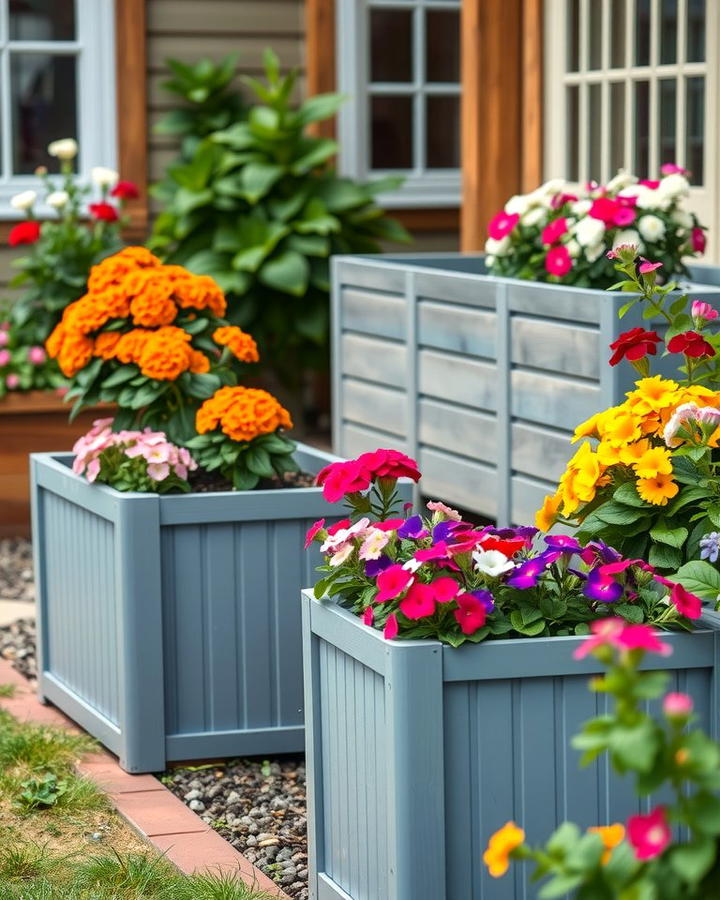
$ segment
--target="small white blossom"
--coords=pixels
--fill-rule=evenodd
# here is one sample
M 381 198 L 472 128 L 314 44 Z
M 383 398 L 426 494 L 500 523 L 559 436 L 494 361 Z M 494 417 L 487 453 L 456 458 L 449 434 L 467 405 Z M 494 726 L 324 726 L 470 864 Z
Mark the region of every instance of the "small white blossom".
M 580 244 L 573 237 L 566 243 L 566 247 L 569 253 L 572 258 L 577 258 L 582 251 Z
M 522 216 L 530 207 L 530 201 L 527 195 L 514 195 L 509 199 L 505 205 L 504 210 L 508 215 L 512 215 L 517 214 Z
M 589 211 L 592 206 L 592 200 L 584 199 L 573 202 L 570 207 L 572 212 L 579 217 L 585 216 Z
M 613 241 L 613 245 L 612 250 L 624 244 L 629 244 L 634 245 L 640 253 L 644 250 L 644 246 L 637 231 L 633 229 L 625 229 L 617 232 Z
M 485 252 L 493 256 L 501 256 L 506 255 L 511 251 L 512 243 L 509 235 L 507 235 L 499 240 L 491 238 L 488 238 L 485 245 Z
M 614 193 L 624 189 L 637 182 L 637 177 L 623 169 L 620 169 L 616 175 L 608 182 L 607 187 L 609 192 Z
M 114 170 L 104 167 L 94 167 L 91 171 L 91 178 L 96 184 L 102 188 L 111 188 L 115 186 L 119 179 L 119 173 Z
M 671 220 L 682 228 L 689 230 L 694 227 L 694 221 L 691 214 L 684 210 L 678 209 L 673 212 L 671 216 Z
M 36 192 L 32 190 L 28 190 L 13 196 L 10 201 L 10 204 L 13 209 L 21 211 L 26 211 L 32 208 L 37 198 Z
M 590 246 L 585 249 L 585 256 L 588 262 L 592 263 L 602 256 L 605 251 L 605 244 L 601 242 L 600 243 Z
M 521 224 L 528 227 L 532 227 L 544 222 L 547 220 L 547 210 L 541 206 L 537 206 L 532 208 L 521 217 Z
M 46 201 L 48 205 L 55 209 L 61 209 L 69 202 L 69 195 L 66 191 L 58 190 L 59 191 L 54 191 L 47 196 Z
M 584 247 L 595 246 L 603 240 L 605 232 L 605 224 L 600 220 L 588 216 L 578 221 L 573 228 L 574 236 L 578 243 Z
M 72 160 L 77 156 L 78 150 L 78 145 L 76 141 L 70 138 L 53 141 L 49 144 L 47 149 L 48 155 L 64 160 Z
M 478 550 L 473 552 L 472 557 L 478 570 L 479 571 L 492 577 L 498 577 L 508 571 L 512 570 L 515 566 L 513 562 L 499 550 Z
M 688 197 L 690 185 L 686 177 L 679 173 L 673 173 L 662 178 L 657 189 L 659 195 L 664 198 L 675 199 L 681 197 Z
M 638 230 L 641 236 L 646 240 L 652 242 L 656 242 L 662 239 L 666 232 L 666 226 L 662 219 L 654 215 L 643 215 L 638 222 Z

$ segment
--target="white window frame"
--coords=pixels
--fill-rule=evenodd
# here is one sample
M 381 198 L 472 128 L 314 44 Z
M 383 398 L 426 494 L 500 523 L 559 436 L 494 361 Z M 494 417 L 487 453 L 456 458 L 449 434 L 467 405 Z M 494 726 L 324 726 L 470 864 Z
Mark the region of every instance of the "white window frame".
M 77 169 L 80 180 L 89 181 L 90 171 L 93 166 L 118 167 L 117 130 L 115 0 L 76 0 L 76 39 L 72 41 L 9 41 L 9 0 L 0 0 L 0 152 L 3 165 L 0 169 L 0 220 L 14 220 L 24 218 L 24 214 L 11 209 L 8 202 L 13 195 L 24 190 L 38 188 L 38 179 L 33 175 L 9 175 L 12 163 L 12 147 L 10 97 L 10 56 L 13 49 L 34 52 L 74 55 L 77 59 L 77 139 L 79 146 Z M 38 205 L 35 210 L 37 216 L 56 217 L 52 209 Z M 57 139 L 70 136 L 59 133 Z
M 698 75 L 705 77 L 705 149 L 703 185 L 691 187 L 690 207 L 709 230 L 707 249 L 702 262 L 720 261 L 720 111 L 717 100 L 720 83 L 720 2 L 707 0 L 706 43 L 705 62 L 659 64 L 658 27 L 652 28 L 649 65 L 610 69 L 608 61 L 610 0 L 580 0 L 580 36 L 586 35 L 590 2 L 602 4 L 603 46 L 602 70 L 588 71 L 588 43 L 581 40 L 579 47 L 579 71 L 570 73 L 566 71 L 569 19 L 566 0 L 545 0 L 545 61 L 544 166 L 546 178 L 568 176 L 567 143 L 567 85 L 580 85 L 579 121 L 578 174 L 581 181 L 591 174 L 586 171 L 589 134 L 588 85 L 599 84 L 604 95 L 600 129 L 604 138 L 611 128 L 608 96 L 610 82 L 620 80 L 626 84 L 624 146 L 625 168 L 634 173 L 634 92 L 630 88 L 636 80 L 648 80 L 650 87 L 648 172 L 635 174 L 655 178 L 659 169 L 658 102 L 658 79 Z M 633 61 L 636 21 L 634 16 L 635 2 L 626 2 L 626 61 Z M 685 102 L 684 91 L 677 96 L 677 114 L 678 164 L 684 164 L 684 127 Z M 684 43 L 687 0 L 678 0 L 679 41 Z M 602 150 L 602 179 L 611 176 L 608 143 L 605 139 Z M 652 21 L 658 23 L 660 0 L 651 0 Z
M 336 34 L 338 90 L 347 97 L 338 115 L 339 160 L 338 167 L 341 174 L 363 181 L 390 176 L 401 175 L 406 179 L 400 189 L 382 194 L 378 198 L 380 203 L 389 208 L 456 207 L 461 201 L 461 169 L 426 169 L 423 164 L 425 149 L 424 123 L 425 119 L 424 98 L 429 95 L 461 94 L 460 85 L 452 83 L 428 83 L 424 81 L 425 63 L 423 24 L 419 9 L 452 10 L 461 8 L 460 0 L 455 5 L 447 0 L 337 0 Z M 370 168 L 371 140 L 369 107 L 370 89 L 369 75 L 370 51 L 368 22 L 370 8 L 408 9 L 414 11 L 414 36 L 413 85 L 408 88 L 405 84 L 381 83 L 372 85 L 373 94 L 407 94 L 414 98 L 414 132 L 411 136 L 415 166 L 412 170 L 378 170 Z

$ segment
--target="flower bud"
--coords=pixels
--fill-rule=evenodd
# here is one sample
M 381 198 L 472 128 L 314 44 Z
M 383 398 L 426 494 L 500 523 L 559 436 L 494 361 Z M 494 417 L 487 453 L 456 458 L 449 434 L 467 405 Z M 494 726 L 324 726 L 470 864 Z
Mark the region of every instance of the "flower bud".
M 104 167 L 94 167 L 91 171 L 91 178 L 100 188 L 113 188 L 117 183 L 119 179 L 119 173 L 114 170 Z
M 61 160 L 72 160 L 77 156 L 78 150 L 78 144 L 73 138 L 67 138 L 54 141 L 49 144 L 47 150 L 48 154 Z
M 683 721 L 687 720 L 693 711 L 693 700 L 688 694 L 676 692 L 666 694 L 663 703 L 663 713 L 669 719 Z
M 10 204 L 13 209 L 21 211 L 26 211 L 31 209 L 37 198 L 36 192 L 32 190 L 28 190 L 13 196 L 10 201 Z
M 69 202 L 69 195 L 65 190 L 52 191 L 47 197 L 46 201 L 48 205 L 55 209 L 61 209 Z

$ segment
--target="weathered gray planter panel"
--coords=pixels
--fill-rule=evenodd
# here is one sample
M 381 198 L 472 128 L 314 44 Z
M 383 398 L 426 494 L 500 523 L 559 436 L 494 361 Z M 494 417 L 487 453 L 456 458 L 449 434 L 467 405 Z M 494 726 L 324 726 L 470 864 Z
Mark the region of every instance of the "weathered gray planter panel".
M 540 843 L 564 820 L 574 820 L 582 827 L 625 821 L 630 814 L 647 808 L 658 799 L 637 801 L 630 782 L 611 773 L 606 759 L 580 770 L 578 754 L 568 742 L 583 722 L 604 710 L 605 698 L 588 691 L 588 676 L 599 672 L 596 660 L 574 661 L 571 653 L 582 639 L 575 637 L 500 641 L 454 649 L 431 641 L 387 641 L 353 615 L 304 592 L 303 622 L 311 893 L 316 900 L 525 900 L 537 896 L 520 866 L 501 880 L 489 878 L 481 858 L 489 836 L 511 818 L 524 826 L 530 842 Z M 671 669 L 671 688 L 692 694 L 700 722 L 717 736 L 720 636 L 717 616 L 704 632 L 665 635 L 675 651 L 669 659 L 653 659 L 650 666 Z
M 638 308 L 619 321 L 616 313 L 628 298 L 624 295 L 486 276 L 482 256 L 343 256 L 333 259 L 333 418 L 335 451 L 346 457 L 389 444 L 417 457 L 424 472 L 422 490 L 506 524 L 529 522 L 545 495 L 553 489 L 572 451 L 568 439 L 575 426 L 598 410 L 622 401 L 635 377 L 631 366 L 608 367 L 608 344 L 622 332 L 643 322 Z M 693 295 L 707 299 L 720 297 L 720 269 L 696 266 L 692 277 L 705 285 L 693 289 Z M 672 360 L 663 363 L 670 375 Z
M 71 472 L 69 455 L 37 454 L 32 457 L 34 552 L 38 583 L 39 693 L 60 707 L 120 757 L 128 771 L 161 771 L 168 760 L 300 751 L 304 745 L 299 590 L 314 581 L 320 553 L 303 550 L 304 532 L 315 519 L 341 517 L 341 505 L 329 506 L 317 488 L 167 496 L 121 493 L 103 485 L 91 485 Z M 316 472 L 335 457 L 302 445 L 297 459 L 306 471 Z

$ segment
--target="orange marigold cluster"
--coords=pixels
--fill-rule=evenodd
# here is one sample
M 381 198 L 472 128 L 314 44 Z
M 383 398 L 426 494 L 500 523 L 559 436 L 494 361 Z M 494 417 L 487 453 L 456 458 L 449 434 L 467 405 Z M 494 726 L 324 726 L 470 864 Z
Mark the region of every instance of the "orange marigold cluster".
M 221 388 L 198 409 L 196 416 L 196 430 L 200 435 L 213 430 L 220 426 L 222 432 L 234 441 L 250 441 L 262 435 L 272 433 L 280 427 L 292 428 L 292 421 L 288 412 L 273 395 L 263 390 L 239 386 Z
M 226 312 L 226 302 L 221 289 L 211 277 L 193 274 L 180 266 L 161 264 L 160 260 L 143 247 L 128 247 L 92 268 L 88 281 L 88 292 L 66 308 L 61 321 L 49 337 L 46 346 L 49 356 L 57 359 L 63 373 L 68 377 L 74 376 L 95 356 L 105 360 L 117 359 L 121 364 L 136 363 L 147 377 L 172 381 L 185 371 L 200 373 L 210 371 L 209 358 L 190 346 L 191 336 L 173 325 L 181 309 L 207 310 L 218 318 Z M 257 350 L 251 337 L 228 327 L 226 331 L 239 332 L 231 338 L 238 351 L 235 355 L 248 360 Z M 127 320 L 130 330 L 118 329 L 118 320 Z M 110 321 L 113 325 L 113 331 L 100 332 Z
M 259 355 L 256 342 L 251 336 L 238 327 L 234 326 L 223 326 L 216 329 L 213 333 L 213 340 L 221 346 L 226 346 L 238 360 L 248 363 L 259 362 Z

